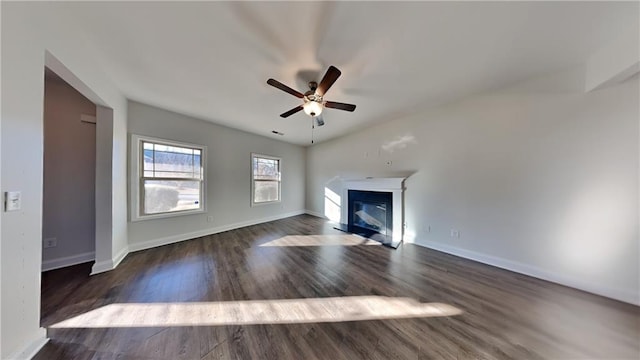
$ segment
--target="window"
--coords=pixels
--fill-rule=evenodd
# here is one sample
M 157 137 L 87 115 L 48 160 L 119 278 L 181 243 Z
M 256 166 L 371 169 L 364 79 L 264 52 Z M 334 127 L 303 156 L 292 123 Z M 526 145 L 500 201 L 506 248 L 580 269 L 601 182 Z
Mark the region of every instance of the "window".
M 281 199 L 281 159 L 264 155 L 252 154 L 252 205 L 279 202 Z
M 132 140 L 132 164 L 134 164 L 132 174 L 136 178 L 132 180 L 132 220 L 136 220 L 204 212 L 204 187 L 205 161 L 206 148 L 207 147 L 133 135 Z

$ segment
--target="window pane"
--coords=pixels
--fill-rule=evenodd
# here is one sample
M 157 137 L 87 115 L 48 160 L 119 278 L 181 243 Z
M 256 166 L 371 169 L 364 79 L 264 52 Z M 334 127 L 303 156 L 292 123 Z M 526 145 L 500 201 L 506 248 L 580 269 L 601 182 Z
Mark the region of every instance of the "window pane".
M 201 162 L 201 151 L 199 150 L 194 150 L 194 157 L 193 161 L 194 165 L 193 171 L 194 169 L 194 173 L 193 177 L 196 178 L 201 178 L 202 174 L 201 173 L 203 164 Z
M 143 159 L 143 166 L 145 171 L 153 171 L 153 155 L 154 157 L 153 149 L 148 149 L 147 146 L 153 146 L 153 144 L 145 143 L 144 142 L 144 147 L 143 154 L 144 158 Z
M 279 181 L 254 181 L 254 202 L 256 203 L 274 201 L 279 201 Z
M 200 209 L 200 181 L 174 181 L 144 180 L 144 214 L 152 214 L 176 211 Z
M 254 157 L 254 165 L 253 163 L 254 171 L 254 180 L 279 180 L 279 160 L 275 159 L 269 159 L 257 157 Z
M 201 179 L 201 150 L 175 146 L 154 143 L 144 142 L 144 159 L 143 163 L 146 177 L 152 177 L 187 178 Z M 152 174 L 148 175 L 149 170 Z
M 180 152 L 168 151 L 158 151 L 156 148 L 155 155 L 155 166 L 156 176 L 161 177 L 193 177 L 194 170 L 193 155 Z

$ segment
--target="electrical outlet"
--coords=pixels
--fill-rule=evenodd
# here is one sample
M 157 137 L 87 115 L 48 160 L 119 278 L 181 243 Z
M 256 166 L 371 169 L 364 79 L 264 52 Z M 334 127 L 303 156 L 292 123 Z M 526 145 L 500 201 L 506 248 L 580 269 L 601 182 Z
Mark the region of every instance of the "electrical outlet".
M 43 248 L 49 248 L 56 247 L 57 245 L 57 238 L 53 237 L 55 238 L 50 238 L 44 239 L 43 244 Z
M 214 218 L 213 216 L 207 216 L 207 222 L 211 223 L 212 221 L 213 223 Z
M 460 233 L 459 231 L 455 229 L 451 229 L 450 236 L 453 238 L 458 238 L 460 237 Z

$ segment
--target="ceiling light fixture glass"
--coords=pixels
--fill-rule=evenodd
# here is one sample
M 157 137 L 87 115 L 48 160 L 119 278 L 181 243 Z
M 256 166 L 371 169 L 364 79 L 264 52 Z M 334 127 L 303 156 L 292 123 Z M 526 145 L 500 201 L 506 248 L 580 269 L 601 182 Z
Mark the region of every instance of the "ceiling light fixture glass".
M 304 112 L 308 115 L 313 116 L 317 116 L 321 114 L 323 109 L 323 107 L 321 103 L 314 101 L 307 101 L 303 106 Z

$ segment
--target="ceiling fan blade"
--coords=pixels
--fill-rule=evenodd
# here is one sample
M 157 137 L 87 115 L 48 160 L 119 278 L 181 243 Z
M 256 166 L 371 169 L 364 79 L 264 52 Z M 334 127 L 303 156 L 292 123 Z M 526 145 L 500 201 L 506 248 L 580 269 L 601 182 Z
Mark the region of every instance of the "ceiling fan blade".
M 356 106 L 357 105 L 342 103 L 336 102 L 326 101 L 324 105 L 328 108 L 332 108 L 342 110 L 353 112 L 355 110 Z
M 284 118 L 289 117 L 289 116 L 294 114 L 304 109 L 303 108 L 302 104 L 286 112 L 281 114 L 280 116 Z
M 303 94 L 289 87 L 274 79 L 271 78 L 267 80 L 267 84 L 268 84 L 279 89 L 295 96 L 299 98 L 303 98 L 304 96 Z
M 325 123 L 323 119 L 322 115 L 319 115 L 314 118 L 314 119 L 318 127 L 323 126 Z
M 324 96 L 324 95 L 338 78 L 341 74 L 340 70 L 333 66 L 330 66 L 321 81 L 316 90 L 316 94 L 320 96 Z

